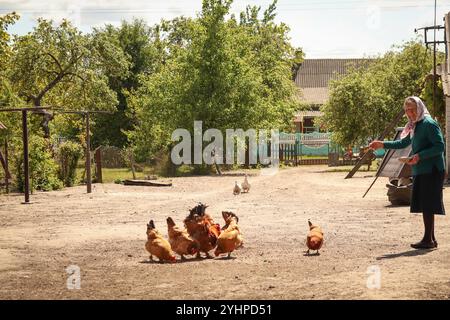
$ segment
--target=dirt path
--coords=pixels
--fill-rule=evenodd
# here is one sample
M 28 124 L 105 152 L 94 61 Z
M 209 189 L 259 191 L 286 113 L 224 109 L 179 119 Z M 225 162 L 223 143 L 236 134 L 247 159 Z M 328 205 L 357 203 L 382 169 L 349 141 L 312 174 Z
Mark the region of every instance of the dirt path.
M 440 248 L 429 252 L 410 249 L 409 244 L 420 240 L 422 229 L 421 216 L 409 214 L 409 207 L 392 207 L 387 200 L 385 184 L 387 179 L 381 177 L 364 200 L 361 196 L 373 180 L 372 173 L 360 172 L 352 179 L 344 180 L 345 172 L 327 172 L 325 165 L 282 169 L 276 176 L 251 176 L 251 193 L 232 196 L 234 181 L 244 179 L 235 176 L 174 178 L 170 188 L 124 186 L 111 184 L 95 185 L 93 193 L 88 196 L 82 186 L 59 191 L 32 195 L 33 205 L 21 205 L 22 195 L 0 196 L 0 299 L 369 299 L 450 299 L 450 220 L 446 217 L 436 217 L 436 235 Z M 187 213 L 187 209 L 200 201 L 209 205 L 208 212 L 222 225 L 220 211 L 231 208 L 238 213 L 246 247 L 233 253 L 233 259 L 222 258 L 195 260 L 173 264 L 148 263 L 148 255 L 144 249 L 146 224 L 150 218 L 154 219 L 157 228 L 167 236 L 166 216 L 172 216 L 179 225 Z M 319 256 L 304 256 L 308 218 L 320 225 L 325 231 L 325 244 Z M 81 290 L 68 290 L 66 283 L 69 276 L 65 268 L 70 265 L 79 266 L 81 274 Z M 375 277 L 368 269 L 380 271 L 381 287 L 369 289 L 366 281 Z M 447 210 L 450 210 L 450 189 L 445 189 L 444 194 Z

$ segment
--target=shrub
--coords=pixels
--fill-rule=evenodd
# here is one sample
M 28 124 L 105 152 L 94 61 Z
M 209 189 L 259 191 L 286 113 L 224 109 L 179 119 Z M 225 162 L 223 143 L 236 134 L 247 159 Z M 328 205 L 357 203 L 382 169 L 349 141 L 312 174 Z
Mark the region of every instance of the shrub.
M 30 181 L 30 190 L 37 190 L 48 191 L 61 189 L 63 185 L 58 176 L 58 166 L 54 159 L 52 154 L 49 150 L 48 144 L 49 142 L 42 137 L 36 136 L 31 136 L 29 140 L 29 159 Z M 17 181 L 17 186 L 20 192 L 24 192 L 23 151 L 21 146 L 14 158 L 14 169 L 16 173 Z
M 59 170 L 58 172 L 59 180 L 60 178 L 65 186 L 70 187 L 75 184 L 77 163 L 83 154 L 83 147 L 78 143 L 67 141 L 61 144 L 58 149 Z

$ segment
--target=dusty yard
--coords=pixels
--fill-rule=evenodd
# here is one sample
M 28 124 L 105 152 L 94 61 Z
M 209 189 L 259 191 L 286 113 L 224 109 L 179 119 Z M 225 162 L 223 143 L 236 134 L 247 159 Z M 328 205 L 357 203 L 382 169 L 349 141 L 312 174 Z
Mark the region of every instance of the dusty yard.
M 387 200 L 385 185 L 387 178 L 380 178 L 366 197 L 361 197 L 372 181 L 374 172 L 360 172 L 352 179 L 344 180 L 345 172 L 326 172 L 326 165 L 282 169 L 274 176 L 250 176 L 252 187 L 249 194 L 233 196 L 234 180 L 243 180 L 241 176 L 174 178 L 172 188 L 136 187 L 111 184 L 96 184 L 92 194 L 87 195 L 84 187 L 69 188 L 58 192 L 32 194 L 32 205 L 22 205 L 23 197 L 19 195 L 0 195 L 0 299 L 446 299 L 450 298 L 450 219 L 440 216 L 436 219 L 436 236 L 440 246 L 437 250 L 425 251 L 410 249 L 410 243 L 420 240 L 422 233 L 422 216 L 409 214 L 409 207 L 392 207 Z M 207 210 L 222 226 L 221 209 L 234 209 L 238 214 L 246 246 L 232 255 L 232 259 L 194 259 L 174 264 L 149 263 L 144 246 L 146 239 L 146 224 L 151 217 L 160 231 L 167 236 L 166 216 L 171 216 L 179 225 L 187 213 L 187 209 L 201 201 L 211 206 Z M 308 218 L 324 228 L 325 243 L 319 255 L 304 256 Z M 81 275 L 81 288 L 69 290 L 67 284 L 69 264 L 79 266 Z M 369 270 L 380 270 L 380 288 L 367 288 L 368 280 L 378 277 Z M 450 213 L 450 189 L 445 189 L 444 194 L 447 209 Z

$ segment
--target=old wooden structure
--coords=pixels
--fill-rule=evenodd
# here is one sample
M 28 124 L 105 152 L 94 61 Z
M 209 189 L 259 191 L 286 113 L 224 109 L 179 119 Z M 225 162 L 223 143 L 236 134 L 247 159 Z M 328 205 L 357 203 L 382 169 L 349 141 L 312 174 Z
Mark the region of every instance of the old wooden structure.
M 86 165 L 87 187 L 87 193 L 91 193 L 92 191 L 91 163 L 90 140 L 90 113 L 110 113 L 105 111 L 73 111 L 56 108 L 49 106 L 42 106 L 40 107 L 14 108 L 8 108 L 0 109 L 0 112 L 21 112 L 22 116 L 22 135 L 24 158 L 24 195 L 25 199 L 23 203 L 26 204 L 30 203 L 30 177 L 29 162 L 28 139 L 28 112 L 42 114 L 43 112 L 48 113 L 47 110 L 55 111 L 61 113 L 84 115 L 86 127 L 85 129 L 86 133 Z
M 9 193 L 9 180 L 11 179 L 11 175 L 9 170 L 8 155 L 8 142 L 6 138 L 5 137 L 4 144 L 4 155 L 1 150 L 0 148 L 0 162 L 3 168 L 5 176 L 4 177 L 5 182 L 4 180 L 5 189 L 6 193 Z M 7 128 L 4 124 L 0 122 L 0 133 L 7 130 Z

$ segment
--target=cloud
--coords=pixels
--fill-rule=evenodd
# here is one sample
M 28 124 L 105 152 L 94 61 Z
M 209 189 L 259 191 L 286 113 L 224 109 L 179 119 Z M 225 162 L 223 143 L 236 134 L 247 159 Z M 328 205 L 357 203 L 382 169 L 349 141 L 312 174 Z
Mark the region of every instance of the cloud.
M 189 16 L 195 16 L 196 12 L 201 10 L 201 0 L 167 0 L 163 1 L 159 0 L 135 0 L 131 1 L 115 0 L 82 0 L 78 1 L 68 0 L 33 0 L 29 1 L 15 0 L 0 0 L 0 14 L 8 12 L 15 11 L 21 15 L 24 19 L 30 20 L 34 23 L 38 17 L 52 20 L 58 23 L 64 19 L 68 19 L 76 26 L 84 30 L 107 23 L 117 24 L 122 20 L 129 20 L 133 18 L 141 18 L 147 21 L 150 25 L 158 22 L 163 18 L 171 18 L 182 15 Z

